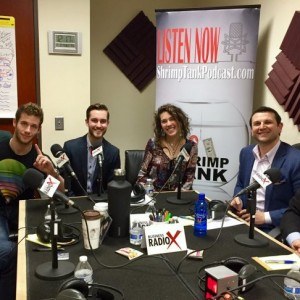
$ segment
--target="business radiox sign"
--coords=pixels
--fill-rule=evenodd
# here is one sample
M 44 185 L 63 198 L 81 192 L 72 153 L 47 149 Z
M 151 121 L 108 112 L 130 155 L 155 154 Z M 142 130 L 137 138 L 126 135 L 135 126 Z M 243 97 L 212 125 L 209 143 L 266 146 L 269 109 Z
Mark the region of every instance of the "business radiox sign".
M 252 111 L 254 78 L 260 8 L 259 6 L 250 6 L 199 10 L 165 11 L 156 11 L 157 23 L 156 108 L 166 103 L 172 103 L 182 108 L 187 114 L 191 121 L 191 134 L 198 137 L 199 156 L 195 176 L 194 189 L 206 193 L 208 197 L 224 200 L 232 196 L 238 170 L 240 149 L 250 143 L 248 121 Z

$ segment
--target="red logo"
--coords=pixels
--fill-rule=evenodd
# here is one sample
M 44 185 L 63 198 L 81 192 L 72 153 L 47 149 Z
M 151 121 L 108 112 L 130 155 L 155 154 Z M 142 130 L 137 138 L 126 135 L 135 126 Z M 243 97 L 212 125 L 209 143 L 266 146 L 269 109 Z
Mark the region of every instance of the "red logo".
M 180 230 L 177 230 L 174 236 L 172 236 L 172 235 L 169 231 L 165 234 L 170 238 L 170 242 L 171 241 L 168 247 L 167 246 L 167 250 L 173 243 L 177 245 L 180 250 L 181 248 L 177 242 L 176 241 L 177 238 L 181 232 Z
M 48 179 L 47 184 L 52 187 L 55 183 L 53 182 L 51 176 L 48 176 Z

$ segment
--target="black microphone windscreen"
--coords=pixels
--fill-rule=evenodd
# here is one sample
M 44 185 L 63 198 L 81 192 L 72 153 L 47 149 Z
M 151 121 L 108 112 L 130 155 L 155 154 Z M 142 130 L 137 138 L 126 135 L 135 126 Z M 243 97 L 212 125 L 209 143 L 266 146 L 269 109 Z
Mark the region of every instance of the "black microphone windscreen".
M 267 175 L 268 175 L 270 180 L 271 180 L 272 183 L 279 183 L 281 180 L 281 173 L 279 169 L 275 168 L 271 168 L 267 170 L 263 173 Z
M 57 158 L 63 153 L 64 153 L 64 151 L 62 147 L 58 144 L 53 144 L 55 145 L 52 145 L 50 149 L 53 156 Z
M 44 179 L 44 175 L 40 172 L 37 170 L 33 168 L 30 168 L 26 170 L 23 175 L 23 181 L 25 185 L 31 188 L 35 189 L 39 188 L 41 184 Z
M 183 145 L 182 149 L 185 148 L 185 149 L 189 155 L 191 151 L 193 145 L 191 141 L 188 141 Z

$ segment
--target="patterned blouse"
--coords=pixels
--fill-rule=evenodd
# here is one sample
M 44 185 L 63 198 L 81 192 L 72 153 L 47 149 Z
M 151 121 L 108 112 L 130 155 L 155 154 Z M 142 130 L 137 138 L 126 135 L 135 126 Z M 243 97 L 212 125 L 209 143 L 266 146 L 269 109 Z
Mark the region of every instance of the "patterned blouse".
M 155 191 L 159 191 L 167 181 L 171 174 L 174 169 L 176 162 L 176 158 L 171 160 L 164 152 L 162 147 L 152 138 L 148 141 L 146 146 L 144 158 L 138 176 L 137 182 L 146 183 L 147 178 L 152 178 Z M 192 184 L 194 179 L 197 160 L 198 158 L 198 147 L 196 143 L 192 142 L 192 146 L 190 154 L 190 158 L 187 162 L 183 160 L 182 167 L 182 189 L 187 190 L 192 189 Z M 166 185 L 163 190 L 173 191 L 177 188 L 178 182 L 178 174 L 176 171 L 171 177 Z

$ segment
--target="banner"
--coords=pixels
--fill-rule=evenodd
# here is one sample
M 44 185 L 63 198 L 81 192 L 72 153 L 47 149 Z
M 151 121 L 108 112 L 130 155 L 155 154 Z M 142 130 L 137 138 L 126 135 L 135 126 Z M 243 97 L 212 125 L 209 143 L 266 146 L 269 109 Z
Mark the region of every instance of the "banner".
M 15 21 L 14 17 L 6 16 L 0 16 L 0 118 L 14 118 L 16 109 L 18 105 L 17 90 L 16 56 L 15 31 Z
M 191 120 L 191 134 L 197 136 L 199 140 L 199 156 L 195 174 L 194 189 L 206 193 L 207 197 L 214 199 L 227 200 L 232 197 L 239 166 L 239 153 L 241 148 L 249 144 L 250 138 L 248 121 L 252 113 L 254 80 L 260 9 L 260 6 L 249 6 L 245 7 L 215 8 L 200 10 L 166 11 L 161 9 L 156 11 L 157 36 L 156 95 L 156 108 L 166 103 L 171 103 L 182 108 Z

